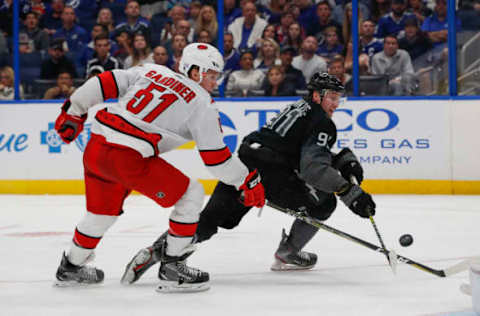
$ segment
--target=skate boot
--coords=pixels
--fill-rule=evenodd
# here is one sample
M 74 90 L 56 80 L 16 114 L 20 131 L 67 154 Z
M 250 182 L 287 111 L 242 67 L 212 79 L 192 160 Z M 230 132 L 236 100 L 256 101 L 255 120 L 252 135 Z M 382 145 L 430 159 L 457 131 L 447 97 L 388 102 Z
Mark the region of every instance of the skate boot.
M 170 256 L 166 254 L 167 244 L 166 238 L 164 238 L 160 246 L 161 255 L 160 257 L 161 263 L 158 275 L 160 281 L 156 291 L 165 293 L 174 292 L 195 292 L 209 290 L 209 274 L 200 270 L 199 269 L 187 266 L 186 262 L 188 257 L 194 252 L 195 246 L 195 241 L 193 240 L 191 245 L 182 256 Z
M 161 263 L 158 276 L 160 277 L 160 282 L 156 290 L 159 292 L 195 292 L 209 290 L 209 274 L 198 269 L 187 266 L 186 259 L 191 253 L 188 253 L 180 257 L 172 257 L 166 256 L 164 257 L 167 261 Z
M 275 260 L 271 268 L 272 271 L 306 270 L 313 268 L 317 261 L 317 256 L 316 254 L 303 251 L 296 249 L 288 242 L 288 236 L 285 232 L 285 228 L 282 231 L 282 238 L 279 246 L 274 256 Z
M 104 272 L 101 270 L 94 267 L 84 265 L 78 266 L 70 263 L 65 253 L 63 253 L 62 259 L 60 265 L 57 270 L 56 275 L 56 280 L 54 285 L 61 287 L 65 287 L 79 285 L 86 285 L 97 284 L 103 282 L 104 278 Z M 93 253 L 85 262 L 85 264 L 93 259 Z
M 146 248 L 141 249 L 132 259 L 127 265 L 124 273 L 121 279 L 121 284 L 131 284 L 135 282 L 151 267 L 160 261 L 161 253 L 161 249 L 163 244 L 166 239 L 168 233 L 166 232 L 155 241 L 153 245 Z

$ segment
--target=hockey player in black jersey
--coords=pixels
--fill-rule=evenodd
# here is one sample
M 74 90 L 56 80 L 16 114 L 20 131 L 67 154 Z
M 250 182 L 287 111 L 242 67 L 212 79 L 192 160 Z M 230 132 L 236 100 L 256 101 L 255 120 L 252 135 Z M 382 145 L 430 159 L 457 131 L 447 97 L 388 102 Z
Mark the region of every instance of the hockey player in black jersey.
M 336 208 L 337 202 L 336 196 L 356 214 L 364 218 L 375 214 L 375 204 L 370 194 L 366 193 L 356 184 L 350 182 L 351 177 L 355 177 L 359 185 L 363 179 L 363 169 L 352 151 L 346 148 L 335 154 L 330 151 L 336 141 L 337 133 L 336 127 L 331 118 L 345 89 L 336 77 L 323 73 L 315 73 L 307 86 L 309 92 L 308 96 L 288 106 L 259 131 L 252 132 L 244 138 L 238 152 L 239 158 L 251 169 L 257 169 L 261 175 L 267 199 L 280 207 L 306 212 L 310 216 L 323 221 L 328 219 Z M 201 214 L 196 234 L 197 242 L 203 242 L 216 233 L 218 228 L 232 229 L 239 224 L 242 218 L 250 209 L 242 204 L 240 193 L 233 187 L 219 182 Z M 280 244 L 275 254 L 275 261 L 271 269 L 277 271 L 303 269 L 310 269 L 317 263 L 317 254 L 301 251 L 319 229 L 296 218 L 287 236 L 283 229 Z M 150 267 L 157 262 L 159 238 L 153 245 L 140 251 L 129 264 L 122 279 L 123 283 L 134 283 Z

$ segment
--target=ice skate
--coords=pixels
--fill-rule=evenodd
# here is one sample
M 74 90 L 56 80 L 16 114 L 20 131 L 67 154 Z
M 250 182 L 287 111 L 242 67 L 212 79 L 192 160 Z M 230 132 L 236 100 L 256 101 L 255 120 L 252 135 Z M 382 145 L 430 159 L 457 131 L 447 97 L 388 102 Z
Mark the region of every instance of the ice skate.
M 186 260 L 193 252 L 195 247 L 194 242 L 184 250 L 187 252 L 180 256 L 170 256 L 166 254 L 167 246 L 167 241 L 165 237 L 161 242 L 160 247 L 161 257 L 161 263 L 158 275 L 160 282 L 156 289 L 157 292 L 167 293 L 174 292 L 195 292 L 209 290 L 209 274 L 200 270 L 199 269 L 187 266 Z
M 177 260 L 173 258 L 177 258 L 180 260 L 168 262 L 162 262 L 159 271 L 160 282 L 156 290 L 156 291 L 164 293 L 177 292 L 194 292 L 205 291 L 209 289 L 209 275 L 208 273 L 195 268 L 190 267 L 186 265 L 186 260 L 181 260 L 182 257 L 171 257 L 171 260 Z
M 62 259 L 60 265 L 57 270 L 56 275 L 56 280 L 54 284 L 55 286 L 64 287 L 80 285 L 88 285 L 97 284 L 103 282 L 104 278 L 104 272 L 101 270 L 94 267 L 86 266 L 87 265 L 78 266 L 70 263 L 65 253 L 63 253 Z M 84 262 L 86 263 L 93 260 L 93 255 Z
M 161 253 L 161 247 L 163 243 L 164 239 L 166 239 L 167 233 L 163 233 L 152 246 L 145 248 L 141 249 L 132 259 L 127 265 L 124 273 L 121 279 L 121 284 L 131 284 L 135 282 L 151 267 L 160 261 Z
M 280 271 L 301 270 L 305 270 L 310 269 L 314 267 L 317 261 L 317 254 L 311 253 L 304 251 L 299 251 L 295 249 L 289 244 L 288 239 L 288 235 L 286 235 L 284 228 L 282 231 L 282 238 L 279 246 L 274 256 L 275 260 L 271 267 L 271 271 Z

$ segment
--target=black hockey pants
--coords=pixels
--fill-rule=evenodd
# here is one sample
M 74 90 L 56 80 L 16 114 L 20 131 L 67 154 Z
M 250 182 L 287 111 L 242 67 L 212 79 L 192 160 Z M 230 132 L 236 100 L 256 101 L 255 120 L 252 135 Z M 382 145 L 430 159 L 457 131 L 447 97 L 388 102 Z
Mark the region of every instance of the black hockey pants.
M 262 177 L 262 182 L 265 188 L 266 199 L 280 206 L 296 210 L 307 210 L 309 215 L 320 220 L 327 220 L 336 208 L 336 197 L 331 193 L 327 193 L 314 189 L 298 177 L 294 169 L 276 153 L 264 147 L 256 149 L 251 148 L 249 144 L 243 143 L 240 147 L 238 154 L 241 160 L 250 170 L 257 169 Z M 206 240 L 216 233 L 219 227 L 231 229 L 238 225 L 245 214 L 249 211 L 251 207 L 245 207 L 240 201 L 240 192 L 235 187 L 219 182 L 207 204 L 201 214 L 196 234 L 198 242 Z

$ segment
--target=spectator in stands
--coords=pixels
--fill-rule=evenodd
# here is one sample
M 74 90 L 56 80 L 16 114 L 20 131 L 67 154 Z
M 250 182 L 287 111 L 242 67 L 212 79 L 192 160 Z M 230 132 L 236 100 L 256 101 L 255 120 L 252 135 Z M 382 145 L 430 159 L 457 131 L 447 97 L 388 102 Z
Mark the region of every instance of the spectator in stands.
M 224 24 L 225 30 L 227 30 L 230 24 L 237 18 L 241 16 L 242 16 L 242 11 L 240 8 L 236 7 L 236 0 L 224 0 Z
M 103 72 L 104 72 L 104 70 L 102 66 L 99 65 L 91 67 L 89 72 L 87 72 L 87 80 L 91 78 L 92 77 L 96 76 Z
M 255 45 L 256 47 L 256 51 L 262 44 L 264 39 L 272 39 L 276 42 L 278 43 L 277 39 L 276 41 L 276 36 L 275 29 L 276 29 L 275 25 L 271 24 L 268 24 L 264 29 L 262 33 L 262 37 L 258 39 Z
M 35 51 L 42 51 L 48 49 L 49 36 L 46 31 L 42 30 L 38 27 L 39 23 L 38 14 L 34 12 L 27 13 L 23 22 L 25 27 L 20 31 L 19 40 L 27 42 L 29 44 L 20 47 L 20 53 L 31 53 Z
M 60 71 L 66 71 L 70 73 L 73 78 L 77 77 L 77 74 L 75 66 L 73 62 L 65 56 L 64 39 L 58 38 L 50 41 L 48 52 L 49 57 L 42 62 L 40 78 L 43 79 L 56 79 Z
M 73 80 L 69 72 L 62 71 L 58 74 L 56 82 L 56 86 L 48 89 L 45 93 L 43 99 L 68 99 L 75 90 L 75 88 L 73 85 Z
M 257 57 L 254 61 L 253 65 L 255 69 L 258 69 L 263 71 L 266 73 L 269 68 L 275 65 L 281 65 L 281 61 L 279 58 L 280 52 L 280 48 L 274 39 L 267 38 L 262 41 L 262 44 L 257 53 Z
M 174 28 L 174 33 L 172 34 L 179 34 L 184 35 L 185 39 L 187 40 L 187 44 L 193 42 L 195 38 L 195 32 L 191 25 L 189 21 L 185 19 L 182 19 L 177 21 Z M 171 37 L 167 40 L 162 42 L 160 37 L 158 38 L 154 38 L 154 42 L 153 40 L 154 45 L 158 45 L 162 43 L 164 43 L 161 45 L 166 47 L 170 55 L 172 54 L 172 49 L 173 37 Z
M 370 17 L 374 22 L 378 23 L 380 19 L 381 18 L 386 15 L 391 11 L 391 0 L 374 0 L 372 1 L 371 10 L 371 17 Z
M 292 62 L 295 55 L 296 55 L 296 49 L 290 46 L 285 46 L 281 48 L 280 58 L 282 67 L 284 71 L 285 77 L 285 81 L 290 85 L 294 86 L 295 89 L 302 90 L 306 89 L 306 84 L 305 79 L 302 72 L 292 66 Z
M 67 50 L 72 52 L 76 54 L 76 56 L 80 56 L 80 54 L 85 48 L 88 42 L 89 38 L 88 34 L 85 29 L 80 26 L 76 24 L 76 17 L 74 9 L 70 6 L 65 6 L 63 10 L 61 15 L 62 23 L 62 27 L 56 30 L 52 38 L 62 38 L 66 40 L 67 46 Z
M 21 16 L 19 17 L 24 19 L 26 14 L 31 12 L 35 12 L 37 14 L 39 21 L 46 12 L 47 10 L 47 7 L 43 0 L 33 0 L 25 1 L 25 0 L 20 2 L 20 10 Z M 24 13 L 25 15 L 21 14 Z
M 296 49 L 297 53 L 300 49 L 304 40 L 304 36 L 302 27 L 301 26 L 298 22 L 292 22 L 289 27 L 287 34 L 282 43 L 282 46 L 290 46 Z
M 90 30 L 95 23 L 98 11 L 98 0 L 70 0 L 66 3 L 74 8 L 76 17 L 78 17 L 78 21 L 77 21 L 80 26 L 86 30 Z
M 344 67 L 345 62 L 344 57 L 340 55 L 335 55 L 330 61 L 328 65 L 328 73 L 337 77 L 343 85 L 345 87 L 349 86 L 351 84 L 349 84 L 351 80 L 351 75 L 345 72 L 345 65 Z
M 198 16 L 199 18 L 200 11 L 202 7 L 202 3 L 199 1 L 192 1 L 190 4 L 188 11 L 188 20 L 194 29 L 196 28 L 196 23 Z
M 172 68 L 173 70 L 178 72 L 179 63 L 182 55 L 183 50 L 186 46 L 188 44 L 186 39 L 184 35 L 182 34 L 175 34 L 173 38 L 172 45 L 172 51 L 169 57 L 172 63 Z
M 342 35 L 344 43 L 348 44 L 347 43 L 352 40 L 352 11 L 353 13 L 352 7 L 352 3 L 350 2 L 345 5 L 345 6 L 343 22 L 342 27 Z M 362 12 L 359 9 L 358 16 L 358 22 L 359 30 L 364 20 Z
M 462 30 L 479 31 L 480 29 L 480 0 L 474 0 L 473 3 L 466 4 L 460 8 L 457 12 L 457 17 L 461 22 Z
M 376 37 L 383 38 L 387 35 L 393 35 L 399 38 L 403 37 L 404 33 L 405 21 L 410 18 L 415 17 L 415 15 L 411 13 L 406 12 L 407 3 L 405 2 L 408 0 L 392 0 L 392 11 L 388 14 L 381 17 L 378 23 L 377 28 Z
M 158 45 L 153 50 L 153 60 L 155 64 L 162 65 L 170 68 L 172 66 L 170 61 L 169 58 L 167 50 L 164 46 Z
M 371 65 L 372 69 L 372 74 L 377 75 L 387 75 L 389 79 L 389 94 L 398 96 L 403 95 L 412 95 L 416 87 L 416 81 L 413 66 L 409 54 L 404 50 L 398 48 L 398 41 L 396 37 L 388 34 L 384 39 L 384 50 L 381 52 L 373 56 Z
M 13 69 L 9 66 L 6 66 L 0 70 L 0 100 L 13 100 L 14 98 L 14 73 Z M 21 85 L 19 89 L 20 94 L 20 98 L 23 99 L 23 88 Z
M 241 69 L 239 63 L 240 59 L 240 55 L 238 51 L 233 46 L 233 35 L 230 33 L 226 32 L 225 34 L 224 32 L 224 54 L 223 52 L 225 66 L 224 67 L 224 71 L 226 80 L 228 81 L 228 75 L 233 71 Z
M 275 33 L 275 38 L 279 41 L 277 42 L 282 43 L 284 42 L 287 35 L 289 26 L 295 21 L 293 13 L 287 10 L 285 10 L 281 17 L 280 22 L 280 24 L 276 26 Z
M 151 20 L 154 15 L 158 13 L 162 13 L 167 11 L 167 6 L 165 2 L 167 2 L 168 1 L 148 0 L 139 0 L 140 8 L 140 15 L 148 20 Z
M 196 41 L 202 43 L 206 43 L 211 45 L 216 46 L 216 44 L 213 39 L 208 30 L 201 30 L 199 33 Z
M 295 86 L 290 84 L 285 79 L 285 75 L 284 71 L 282 67 L 278 65 L 275 65 L 268 69 L 267 76 L 262 87 L 265 92 L 265 96 L 296 96 Z
M 375 54 L 383 50 L 383 40 L 376 37 L 374 37 L 375 29 L 375 22 L 372 20 L 366 20 L 362 22 L 360 32 L 362 34 L 360 37 L 360 51 L 365 54 L 370 58 Z
M 426 67 L 428 63 L 426 58 L 422 58 L 419 65 L 416 65 L 418 58 L 427 56 L 427 52 L 431 50 L 433 46 L 430 40 L 426 34 L 419 29 L 418 22 L 416 18 L 410 18 L 405 23 L 405 36 L 399 40 L 399 48 L 404 50 L 408 52 L 414 65 L 418 66 L 414 68 L 421 68 Z
M 342 54 L 344 47 L 339 41 L 337 30 L 334 26 L 325 28 L 324 33 L 325 41 L 318 47 L 317 54 L 318 55 L 325 59 L 327 63 L 337 54 Z
M 126 21 L 123 22 L 116 25 L 114 32 L 116 37 L 122 30 L 127 30 L 131 34 L 142 33 L 148 42 L 150 39 L 150 24 L 148 20 L 140 16 L 140 6 L 138 1 L 134 0 L 128 0 L 127 4 L 125 8 Z
M 91 72 L 91 68 L 95 66 L 101 66 L 106 71 L 116 69 L 121 69 L 122 67 L 120 63 L 116 58 L 111 56 L 110 51 L 111 47 L 109 38 L 107 34 L 100 34 L 95 37 L 94 44 L 94 48 L 95 52 L 93 58 L 88 61 L 87 66 L 86 72 L 87 74 Z
M 422 25 L 426 17 L 432 15 L 433 11 L 425 5 L 424 1 L 420 0 L 408 0 L 408 12 L 414 14 L 420 26 L 421 25 Z
M 317 38 L 317 41 L 322 42 L 324 35 L 324 30 L 330 27 L 334 27 L 337 34 L 339 38 L 340 42 L 344 42 L 341 36 L 341 29 L 342 29 L 341 25 L 332 19 L 331 16 L 332 9 L 329 2 L 324 0 L 318 3 L 316 7 L 316 14 L 317 18 L 315 23 L 310 23 L 307 28 L 307 35 L 313 36 Z
M 428 36 L 434 45 L 435 49 L 439 51 L 444 48 L 446 48 L 448 32 L 447 7 L 446 0 L 436 0 L 433 14 L 425 19 L 421 27 L 421 30 L 427 33 Z M 460 20 L 456 19 L 457 32 L 460 31 L 461 26 L 460 24 Z
M 108 8 L 101 8 L 98 13 L 98 16 L 96 21 L 97 23 L 106 27 L 109 33 L 109 34 L 113 32 L 115 28 L 114 20 L 112 11 Z
M 336 1 L 338 4 L 333 7 L 332 14 L 332 20 L 333 20 L 340 25 L 343 25 L 345 18 L 346 5 L 352 2 L 350 1 L 352 0 L 346 0 L 342 1 Z M 368 0 L 364 1 L 360 0 L 358 3 L 358 5 L 360 12 L 360 16 L 364 19 L 370 19 L 371 15 L 370 10 L 370 1 Z M 389 5 L 387 13 L 390 9 Z M 376 0 L 372 0 L 373 3 Z M 345 43 L 345 38 L 344 41 Z
M 347 73 L 352 73 L 353 67 L 353 46 L 351 41 L 349 41 L 345 47 L 344 53 L 341 55 L 345 56 L 345 62 L 344 66 Z M 363 53 L 361 53 L 358 57 L 359 67 L 359 71 L 360 75 L 368 75 L 370 72 L 370 59 L 368 55 Z M 382 46 L 383 48 L 383 44 L 382 42 Z
M 293 58 L 292 66 L 302 71 L 306 81 L 308 82 L 313 74 L 317 72 L 321 72 L 322 73 L 327 71 L 327 65 L 325 60 L 321 57 L 315 54 L 318 48 L 318 43 L 315 37 L 309 36 L 305 38 L 302 44 L 301 50 L 301 54 Z
M 181 20 L 187 20 L 186 10 L 183 6 L 179 5 L 175 5 L 168 13 L 169 20 L 165 23 L 163 28 L 160 33 L 160 43 L 164 45 L 167 41 L 172 40 L 174 34 L 178 33 L 178 30 L 176 29 L 177 23 Z M 188 40 L 188 37 L 185 38 Z M 192 36 L 193 39 L 193 33 Z
M 193 42 L 195 35 L 195 31 L 191 26 L 190 22 L 186 19 L 182 19 L 177 21 L 174 28 L 175 32 L 174 34 L 180 34 L 184 35 L 188 43 L 189 43 Z M 168 41 L 166 42 L 171 42 L 171 39 Z
M 145 63 L 153 63 L 153 54 L 151 53 L 151 49 L 148 43 L 146 38 L 143 33 L 139 32 L 133 36 L 133 50 L 132 55 L 130 55 L 125 59 L 125 63 L 124 68 L 127 69 L 134 66 L 142 65 Z
M 59 30 L 62 26 L 62 21 L 61 16 L 65 6 L 64 0 L 52 0 L 50 5 L 51 9 L 45 13 L 42 17 L 40 25 L 46 30 L 49 35 L 53 35 L 58 28 Z
M 213 7 L 209 5 L 204 5 L 201 9 L 196 21 L 195 28 L 195 32 L 198 37 L 201 30 L 207 30 L 212 37 L 212 39 L 216 39 L 218 31 L 218 25 L 215 11 Z
M 258 38 L 261 38 L 264 29 L 267 25 L 267 22 L 263 19 L 257 16 L 257 9 L 254 3 L 250 2 L 246 2 L 242 9 L 242 17 L 237 18 L 228 28 L 229 32 L 233 33 L 234 41 L 234 47 L 237 49 L 253 48 Z
M 284 8 L 287 1 L 285 0 L 270 0 L 263 3 L 263 15 L 264 19 L 266 19 L 268 23 L 272 24 L 276 24 L 280 23 L 282 13 Z
M 127 57 L 133 54 L 133 40 L 132 36 L 127 29 L 122 30 L 116 34 L 115 41 L 116 39 L 117 47 L 115 51 L 114 51 L 112 55 L 116 58 L 124 65 L 125 65 L 125 61 Z
M 240 57 L 240 63 L 241 69 L 231 72 L 229 76 L 226 88 L 227 88 L 227 95 L 247 96 L 249 90 L 257 90 L 261 89 L 262 84 L 265 77 L 265 73 L 257 69 L 253 69 L 253 62 L 254 58 L 252 50 L 242 50 Z
M 92 27 L 90 35 L 91 40 L 87 45 L 85 52 L 85 57 L 86 61 L 92 59 L 95 52 L 95 45 L 94 41 L 97 36 L 101 35 L 105 35 L 109 36 L 109 33 L 107 27 L 103 25 L 97 23 Z M 117 49 L 116 45 L 117 44 L 113 41 L 110 42 L 111 46 L 111 52 L 113 55 L 113 52 Z M 113 44 L 116 47 L 112 47 L 112 42 Z
M 310 0 L 294 0 L 295 5 L 298 6 L 299 10 L 300 10 L 300 14 L 297 20 L 299 22 L 303 29 L 307 29 L 310 24 L 315 23 L 317 19 L 316 14 L 316 7 L 312 4 Z

